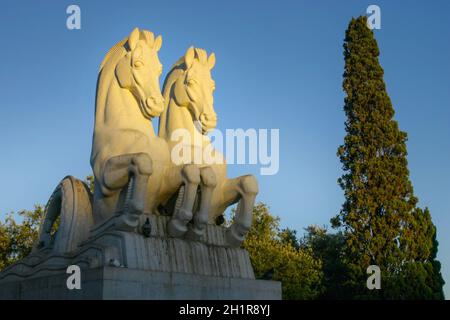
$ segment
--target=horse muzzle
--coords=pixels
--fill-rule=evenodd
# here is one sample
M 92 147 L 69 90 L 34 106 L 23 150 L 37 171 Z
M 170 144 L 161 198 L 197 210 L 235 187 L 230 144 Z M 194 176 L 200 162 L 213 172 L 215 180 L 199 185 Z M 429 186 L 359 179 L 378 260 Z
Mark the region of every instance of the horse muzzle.
M 199 118 L 201 125 L 202 129 L 202 133 L 204 134 L 211 130 L 215 128 L 217 124 L 217 116 L 215 113 L 213 114 L 202 113 Z
M 151 96 L 146 99 L 144 104 L 145 104 L 145 112 L 148 116 L 153 118 L 156 117 L 160 116 L 161 114 L 164 110 L 164 99 L 162 96 L 158 97 Z

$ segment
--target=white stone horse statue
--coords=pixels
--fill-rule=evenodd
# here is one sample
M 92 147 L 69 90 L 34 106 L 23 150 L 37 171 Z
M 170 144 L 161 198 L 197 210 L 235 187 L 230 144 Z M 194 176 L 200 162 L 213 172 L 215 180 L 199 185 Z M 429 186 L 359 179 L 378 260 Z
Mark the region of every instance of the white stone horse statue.
M 85 205 L 79 199 L 92 199 L 87 188 L 68 188 L 76 184 L 81 185 L 80 181 L 73 177 L 64 179 L 58 186 L 49 201 L 41 227 L 37 248 L 50 247 L 51 241 L 50 231 L 58 217 L 62 217 L 58 232 L 60 238 L 62 233 L 72 233 L 71 238 L 78 240 L 70 242 L 55 239 L 55 247 L 72 249 L 88 237 L 92 224 L 98 225 L 117 215 L 121 216 L 116 223 L 119 227 L 133 229 L 139 224 L 139 216 L 144 210 L 145 200 L 149 176 L 155 171 L 154 177 L 163 170 L 156 170 L 160 163 L 169 161 L 167 147 L 155 134 L 150 119 L 160 115 L 164 107 L 159 83 L 162 67 L 157 54 L 162 44 L 161 35 L 155 39 L 153 33 L 135 28 L 128 37 L 118 43 L 109 50 L 101 64 L 97 83 L 95 121 L 91 157 L 91 162 L 95 179 L 94 195 L 89 210 L 84 209 Z M 82 216 L 90 216 L 90 223 L 76 223 Z M 58 250 L 59 253 L 71 250 Z M 66 227 L 65 220 L 70 222 Z
M 205 196 L 201 200 L 203 210 L 207 210 L 208 191 L 216 185 L 210 169 L 200 169 L 193 164 L 175 165 L 171 162 L 167 142 L 155 134 L 151 119 L 160 115 L 164 108 L 164 99 L 161 93 L 159 83 L 162 67 L 157 55 L 161 45 L 161 35 L 155 39 L 151 32 L 134 29 L 128 38 L 120 42 L 110 50 L 101 66 L 97 90 L 95 125 L 91 159 L 95 180 L 94 203 L 93 208 L 94 220 L 97 225 L 117 217 L 118 221 L 114 222 L 115 228 L 134 229 L 145 220 L 145 215 L 158 212 L 159 205 L 168 201 L 183 184 L 183 191 L 173 209 L 180 215 L 191 216 L 200 183 Z M 184 235 L 176 225 L 169 224 L 168 229 L 170 234 L 174 236 Z M 202 235 L 194 223 L 191 234 L 197 238 Z
M 160 91 L 159 78 L 162 72 L 162 67 L 157 54 L 161 47 L 162 41 L 161 35 L 155 39 L 153 33 L 145 30 L 141 31 L 135 28 L 127 39 L 120 41 L 108 52 L 101 65 L 97 85 L 95 120 L 91 157 L 91 165 L 93 169 L 95 180 L 94 201 L 93 206 L 94 222 L 97 224 L 106 220 L 121 211 L 121 223 L 125 227 L 136 228 L 139 222 L 139 217 L 144 211 L 145 199 L 149 176 L 153 174 L 155 176 L 161 172 L 157 166 L 162 162 L 167 162 L 165 148 L 155 136 L 151 119 L 160 115 L 164 108 L 163 99 Z
M 258 188 L 255 177 L 248 175 L 229 180 L 226 176 L 226 162 L 211 165 L 189 161 L 175 164 L 170 155 L 176 144 L 171 138 L 173 131 L 184 128 L 191 135 L 197 132 L 202 138 L 200 144 L 195 142 L 187 147 L 203 150 L 212 146 L 206 133 L 215 127 L 217 118 L 213 108 L 213 98 L 214 82 L 211 77 L 211 70 L 215 63 L 214 53 L 208 58 L 205 50 L 190 48 L 171 70 L 166 79 L 162 96 L 159 84 L 162 67 L 157 54 L 161 47 L 162 39 L 145 30 L 139 31 L 136 27 L 129 37 L 119 42 L 107 53 L 100 67 L 97 85 L 95 119 L 91 159 L 95 180 L 93 197 L 84 183 L 72 177 L 65 178 L 56 189 L 49 202 L 39 236 L 37 248 L 47 248 L 53 245 L 53 251 L 58 254 L 70 252 L 88 238 L 90 234 L 112 228 L 114 229 L 140 232 L 146 218 L 150 214 L 162 214 L 172 215 L 166 229 L 170 236 L 200 240 L 204 235 L 207 222 L 212 223 L 232 204 L 239 202 L 236 216 L 227 233 L 227 242 L 234 247 L 240 245 L 251 224 L 253 207 Z M 161 114 L 159 135 L 155 134 L 151 120 Z M 61 220 L 56 238 L 52 241 L 51 230 L 59 216 Z M 223 161 L 223 156 L 213 149 L 214 156 Z M 200 123 L 199 127 L 194 126 L 196 121 Z
M 216 127 L 217 119 L 213 104 L 213 92 L 216 86 L 211 76 L 211 71 L 215 64 L 215 55 L 211 54 L 209 58 L 204 50 L 190 47 L 186 53 L 172 68 L 165 80 L 163 88 L 163 94 L 166 106 L 160 118 L 158 135 L 168 142 L 171 155 L 174 148 L 179 148 L 180 141 L 173 139 L 173 134 L 179 129 L 185 130 L 188 134 L 191 144 L 185 147 L 191 150 L 191 155 L 198 151 L 202 154 L 206 149 L 211 151 L 212 157 L 216 159 L 215 164 L 206 163 L 202 161 L 194 163 L 200 168 L 211 176 L 210 170 L 211 168 L 215 177 L 216 186 L 206 194 L 201 190 L 200 197 L 211 197 L 211 201 L 194 213 L 194 218 L 185 212 L 174 212 L 171 223 L 179 236 L 186 231 L 186 226 L 192 218 L 198 229 L 202 230 L 207 222 L 213 223 L 218 216 L 223 215 L 226 208 L 235 203 L 239 202 L 234 220 L 227 232 L 227 240 L 230 245 L 237 246 L 241 244 L 251 225 L 252 219 L 252 212 L 256 196 L 258 192 L 258 185 L 255 177 L 251 175 L 242 176 L 232 179 L 227 178 L 227 167 L 223 156 L 213 148 L 207 132 Z M 195 135 L 200 135 L 202 139 L 195 139 Z M 187 159 L 185 163 L 191 163 L 193 159 Z

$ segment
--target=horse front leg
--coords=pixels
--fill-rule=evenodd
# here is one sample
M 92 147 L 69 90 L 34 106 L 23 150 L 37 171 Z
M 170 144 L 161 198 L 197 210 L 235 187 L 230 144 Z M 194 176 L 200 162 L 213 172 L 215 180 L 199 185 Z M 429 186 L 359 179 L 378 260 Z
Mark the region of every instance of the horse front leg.
M 122 219 L 125 229 L 129 227 L 134 228 L 139 224 L 139 216 L 144 212 L 145 199 L 148 181 L 149 177 L 152 173 L 152 162 L 149 156 L 144 153 L 136 153 L 117 156 L 110 158 L 106 163 L 104 169 L 104 183 L 106 187 L 111 193 L 118 192 L 123 188 L 128 185 L 122 211 Z
M 253 209 L 256 197 L 259 191 L 256 177 L 252 175 L 247 175 L 236 178 L 226 180 L 222 189 L 225 202 L 225 208 L 230 205 L 238 201 L 236 212 L 233 223 L 226 231 L 226 239 L 228 244 L 233 247 L 237 247 L 241 245 L 252 224 L 252 217 Z
M 201 181 L 200 188 L 201 192 L 200 201 L 200 208 L 194 215 L 193 223 L 189 230 L 189 238 L 193 240 L 197 240 L 201 239 L 205 232 L 207 222 L 208 222 L 210 210 L 211 210 L 211 202 L 214 189 L 217 185 L 216 176 L 214 170 L 210 167 L 204 167 L 200 169 L 200 175 Z
M 182 167 L 181 174 L 183 183 L 179 190 L 178 197 L 176 201 L 174 213 L 167 226 L 169 235 L 173 237 L 181 237 L 185 235 L 188 230 L 187 225 L 191 220 L 193 215 L 192 212 L 197 192 L 198 187 L 200 183 L 200 169 L 195 165 L 189 164 Z

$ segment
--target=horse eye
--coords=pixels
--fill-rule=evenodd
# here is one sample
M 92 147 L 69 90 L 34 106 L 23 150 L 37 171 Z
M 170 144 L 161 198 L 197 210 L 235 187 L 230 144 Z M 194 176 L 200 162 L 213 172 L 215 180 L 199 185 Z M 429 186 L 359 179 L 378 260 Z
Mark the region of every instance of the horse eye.
M 138 60 L 134 62 L 134 66 L 135 68 L 139 68 L 143 66 L 144 64 L 142 61 Z

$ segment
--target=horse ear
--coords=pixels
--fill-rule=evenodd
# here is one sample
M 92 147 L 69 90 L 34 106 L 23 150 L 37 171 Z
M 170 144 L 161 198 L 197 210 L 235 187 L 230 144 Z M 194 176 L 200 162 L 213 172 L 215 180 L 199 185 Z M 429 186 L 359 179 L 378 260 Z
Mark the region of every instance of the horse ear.
M 154 42 L 154 36 L 152 32 L 145 30 L 143 30 L 142 33 L 146 42 L 149 46 L 153 46 Z
M 208 59 L 208 66 L 210 70 L 214 68 L 216 61 L 215 54 L 213 53 L 212 52 Z
M 187 51 L 185 55 L 185 61 L 187 68 L 187 69 L 191 67 L 194 60 L 195 52 L 193 47 L 190 47 Z
M 128 45 L 131 51 L 133 51 L 135 48 L 139 39 L 140 33 L 138 28 L 135 28 L 131 33 L 129 37 L 128 38 Z
M 155 39 L 154 44 L 154 48 L 157 53 L 160 49 L 162 45 L 162 36 L 160 35 Z

